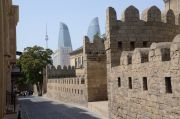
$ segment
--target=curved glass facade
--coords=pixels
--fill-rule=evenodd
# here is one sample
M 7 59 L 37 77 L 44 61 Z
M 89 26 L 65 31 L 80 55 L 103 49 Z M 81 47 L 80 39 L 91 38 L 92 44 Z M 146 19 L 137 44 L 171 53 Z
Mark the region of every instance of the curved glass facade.
M 88 28 L 88 33 L 87 34 L 91 42 L 92 41 L 93 41 L 95 35 L 98 34 L 100 37 L 100 30 L 98 17 L 97 17 L 93 19 L 90 24 Z
M 66 24 L 62 23 L 60 23 L 59 35 L 58 40 L 58 50 L 54 52 L 52 56 L 53 60 L 53 65 L 57 67 L 59 65 L 63 66 L 61 67 L 66 66 L 70 65 L 70 58 L 69 53 L 72 52 L 72 47 L 70 35 L 69 30 Z
M 66 47 L 71 48 L 72 48 L 71 40 L 69 30 L 66 24 L 62 23 L 60 23 L 59 37 L 58 40 L 58 49 Z

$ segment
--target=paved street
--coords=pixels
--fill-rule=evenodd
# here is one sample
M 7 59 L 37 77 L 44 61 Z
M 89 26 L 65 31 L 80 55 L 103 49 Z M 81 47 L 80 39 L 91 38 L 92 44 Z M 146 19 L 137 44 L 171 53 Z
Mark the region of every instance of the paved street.
M 101 117 L 100 117 L 84 108 L 71 105 L 57 102 L 49 100 L 44 98 L 38 97 L 27 97 L 23 98 L 19 98 L 22 110 L 24 110 L 24 112 L 22 114 L 26 116 L 25 118 L 28 119 L 106 119 Z

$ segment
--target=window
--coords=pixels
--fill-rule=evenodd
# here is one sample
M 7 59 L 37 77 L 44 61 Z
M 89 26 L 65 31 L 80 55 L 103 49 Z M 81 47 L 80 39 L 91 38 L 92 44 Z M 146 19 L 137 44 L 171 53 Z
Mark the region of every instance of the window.
M 165 77 L 165 83 L 166 89 L 166 93 L 172 93 L 172 88 L 171 81 L 171 77 Z
M 141 63 L 144 63 L 149 61 L 148 56 L 150 54 L 142 54 L 141 59 Z
M 76 84 L 76 79 L 74 79 L 74 84 Z
M 81 94 L 83 94 L 83 90 L 81 90 Z
M 122 78 L 118 77 L 118 87 L 121 87 L 121 79 Z
M 81 80 L 81 84 L 85 84 L 85 81 L 83 77 Z
M 78 57 L 78 69 L 80 67 L 81 63 L 81 57 Z
M 79 84 L 79 79 L 77 79 L 77 84 Z
M 143 90 L 148 90 L 147 77 L 143 77 Z
M 128 55 L 128 64 L 132 64 L 132 56 Z
M 143 47 L 148 47 L 148 42 L 147 41 L 143 41 Z
M 118 49 L 122 50 L 122 42 L 120 41 L 118 41 Z
M 128 78 L 129 82 L 129 89 L 132 89 L 132 78 L 130 77 Z
M 75 57 L 75 68 L 77 68 L 77 59 Z
M 82 58 L 82 68 L 83 66 L 83 56 Z
M 130 50 L 134 50 L 135 48 L 135 43 L 136 42 L 132 41 L 130 43 Z
M 170 61 L 171 57 L 170 59 L 170 49 L 164 48 L 166 49 L 161 49 L 162 55 L 162 61 Z

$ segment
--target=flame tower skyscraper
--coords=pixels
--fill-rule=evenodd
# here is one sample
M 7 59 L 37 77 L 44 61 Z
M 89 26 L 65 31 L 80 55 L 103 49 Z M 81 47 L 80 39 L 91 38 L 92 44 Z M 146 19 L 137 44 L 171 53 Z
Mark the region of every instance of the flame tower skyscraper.
M 57 67 L 59 65 L 63 66 L 67 66 L 70 65 L 70 58 L 69 53 L 72 52 L 72 46 L 71 39 L 70 35 L 69 30 L 66 24 L 61 22 L 60 25 L 59 33 L 58 42 L 58 48 L 54 53 L 52 56 L 53 60 L 53 65 Z

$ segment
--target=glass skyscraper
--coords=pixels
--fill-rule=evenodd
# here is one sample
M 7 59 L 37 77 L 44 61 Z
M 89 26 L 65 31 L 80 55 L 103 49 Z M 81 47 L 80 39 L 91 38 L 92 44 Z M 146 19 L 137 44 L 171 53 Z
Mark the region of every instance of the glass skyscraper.
M 100 37 L 101 33 L 100 32 L 99 21 L 98 17 L 95 17 L 91 22 L 88 28 L 88 33 L 87 34 L 91 42 L 92 40 L 93 42 L 94 36 L 98 34 Z
M 72 52 L 72 45 L 70 35 L 69 30 L 66 24 L 62 23 L 60 23 L 59 35 L 58 40 L 58 48 L 54 53 L 52 56 L 53 60 L 53 65 L 57 67 L 59 65 L 61 65 L 63 68 L 63 66 L 67 66 L 70 65 L 70 58 L 69 53 Z

